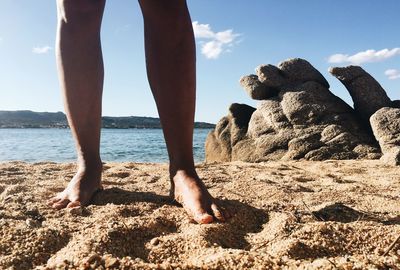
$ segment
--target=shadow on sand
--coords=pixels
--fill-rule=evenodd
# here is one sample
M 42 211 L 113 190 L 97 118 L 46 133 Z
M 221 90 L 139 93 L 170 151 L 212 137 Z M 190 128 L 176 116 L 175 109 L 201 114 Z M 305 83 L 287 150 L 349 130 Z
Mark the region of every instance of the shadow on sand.
M 217 245 L 223 248 L 244 249 L 249 249 L 250 245 L 245 237 L 250 233 L 255 233 L 259 232 L 263 229 L 263 225 L 268 222 L 268 216 L 267 212 L 236 200 L 217 200 L 218 204 L 229 211 L 232 216 L 226 223 L 214 223 L 207 225 L 201 225 L 201 230 L 200 237 L 211 245 Z M 109 203 L 120 205 L 127 205 L 142 202 L 153 203 L 160 206 L 165 205 L 179 205 L 168 196 L 160 195 L 150 192 L 141 192 L 124 190 L 118 187 L 112 187 L 99 192 L 93 197 L 92 204 L 97 205 L 105 205 Z M 150 233 L 147 240 L 155 235 Z M 176 227 L 171 225 L 167 227 Z M 176 231 L 175 228 L 170 231 Z M 140 233 L 145 234 L 142 230 Z M 133 234 L 137 237 L 137 233 Z M 146 257 L 142 255 L 141 258 Z
M 385 225 L 396 225 L 400 224 L 400 216 L 392 217 L 388 217 L 387 215 L 379 213 L 380 214 L 366 212 L 364 211 L 359 211 L 341 203 L 334 203 L 323 208 L 317 211 L 313 211 L 313 214 L 321 220 L 326 221 L 332 221 L 344 223 L 347 223 L 359 221 L 372 221 L 381 223 Z

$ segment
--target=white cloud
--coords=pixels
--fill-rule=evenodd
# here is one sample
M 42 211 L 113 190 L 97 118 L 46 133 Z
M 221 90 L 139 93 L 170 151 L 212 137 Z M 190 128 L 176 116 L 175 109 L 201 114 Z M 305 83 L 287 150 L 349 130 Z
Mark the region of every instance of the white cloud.
M 198 21 L 194 21 L 192 24 L 193 26 L 194 34 L 196 38 L 213 38 L 215 34 L 212 30 L 211 32 L 211 26 L 210 28 L 209 24 L 199 24 Z
M 216 59 L 224 52 L 229 52 L 232 50 L 228 48 L 233 46 L 236 42 L 236 38 L 240 36 L 240 34 L 234 33 L 232 29 L 227 30 L 218 32 L 213 32 L 209 24 L 201 24 L 197 21 L 192 22 L 195 38 L 200 39 L 209 40 L 201 44 L 201 50 L 202 54 L 206 56 L 206 58 L 211 59 Z
M 201 51 L 206 57 L 210 59 L 217 59 L 222 52 L 223 50 L 222 46 L 224 45 L 220 42 L 216 41 L 210 41 L 208 42 L 203 44 L 201 50 Z
M 52 47 L 48 46 L 44 46 L 42 47 L 34 47 L 32 50 L 33 53 L 38 54 L 45 54 L 49 52 L 51 49 L 52 51 Z
M 391 80 L 400 79 L 400 70 L 393 69 L 389 69 L 385 71 L 385 75 Z
M 394 48 L 392 49 L 383 49 L 378 51 L 370 49 L 365 51 L 359 52 L 353 55 L 343 54 L 336 54 L 332 55 L 328 58 L 328 62 L 331 63 L 347 63 L 359 65 L 360 64 L 370 62 L 378 62 L 386 60 L 400 54 L 400 48 Z

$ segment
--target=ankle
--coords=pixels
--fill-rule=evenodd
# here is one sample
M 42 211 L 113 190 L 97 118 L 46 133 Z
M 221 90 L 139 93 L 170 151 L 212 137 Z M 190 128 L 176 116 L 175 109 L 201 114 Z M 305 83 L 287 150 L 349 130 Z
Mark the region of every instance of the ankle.
M 185 158 L 187 159 L 176 159 L 170 158 L 169 168 L 169 172 L 171 176 L 171 177 L 176 175 L 179 172 L 181 172 L 189 174 L 189 175 L 196 174 L 196 171 L 193 159 Z
M 175 176 L 188 176 L 197 177 L 196 169 L 195 168 L 194 164 L 182 165 L 178 166 L 173 164 L 170 164 L 169 171 L 171 179 L 172 181 Z
M 193 168 L 183 169 L 174 170 L 170 171 L 170 175 L 171 189 L 172 190 L 176 189 L 176 187 L 180 187 L 183 185 L 193 184 L 196 185 L 200 184 L 202 182 L 197 173 L 194 167 Z
M 79 172 L 80 171 L 102 171 L 102 162 L 100 158 L 94 158 L 86 159 L 88 158 L 79 157 L 77 163 Z

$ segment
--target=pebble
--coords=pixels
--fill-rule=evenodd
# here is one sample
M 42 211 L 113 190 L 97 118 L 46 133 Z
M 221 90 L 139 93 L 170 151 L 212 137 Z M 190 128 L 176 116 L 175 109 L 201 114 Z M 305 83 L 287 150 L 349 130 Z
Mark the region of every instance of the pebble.
M 118 260 L 118 259 L 111 257 L 106 257 L 105 260 L 105 265 L 106 269 L 113 267 L 117 267 L 119 263 Z
M 83 208 L 81 207 L 75 207 L 73 208 L 69 208 L 68 211 L 71 215 L 76 216 L 82 216 L 83 212 Z
M 40 222 L 37 221 L 30 218 L 27 218 L 25 222 L 28 227 L 39 227 L 41 225 Z
M 39 215 L 39 212 L 37 207 L 35 206 L 31 206 L 27 208 L 25 212 L 26 215 L 29 215 L 34 216 Z
M 97 253 L 95 253 L 91 254 L 85 261 L 88 263 L 91 263 L 97 261 L 97 260 L 101 260 L 100 254 L 99 256 Z
M 155 246 L 159 244 L 160 242 L 161 241 L 157 238 L 153 238 L 150 242 L 151 245 Z

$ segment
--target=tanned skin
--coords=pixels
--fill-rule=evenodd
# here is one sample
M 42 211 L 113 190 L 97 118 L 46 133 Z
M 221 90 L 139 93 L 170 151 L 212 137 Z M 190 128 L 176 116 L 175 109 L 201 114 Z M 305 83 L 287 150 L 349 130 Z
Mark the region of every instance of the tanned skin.
M 148 78 L 157 107 L 161 122 L 170 160 L 169 169 L 171 184 L 171 194 L 175 200 L 181 204 L 192 219 L 201 224 L 227 220 L 227 214 L 210 194 L 196 172 L 192 147 L 194 123 L 196 86 L 195 47 L 193 30 L 189 12 L 185 0 L 139 0 L 144 22 L 146 63 Z M 48 204 L 57 209 L 76 207 L 89 204 L 92 197 L 101 187 L 102 164 L 100 154 L 101 108 L 104 72 L 100 36 L 101 23 L 106 0 L 57 0 L 58 18 L 56 53 L 59 77 L 68 121 L 75 141 L 78 160 L 78 171 L 65 189 L 50 200 Z

